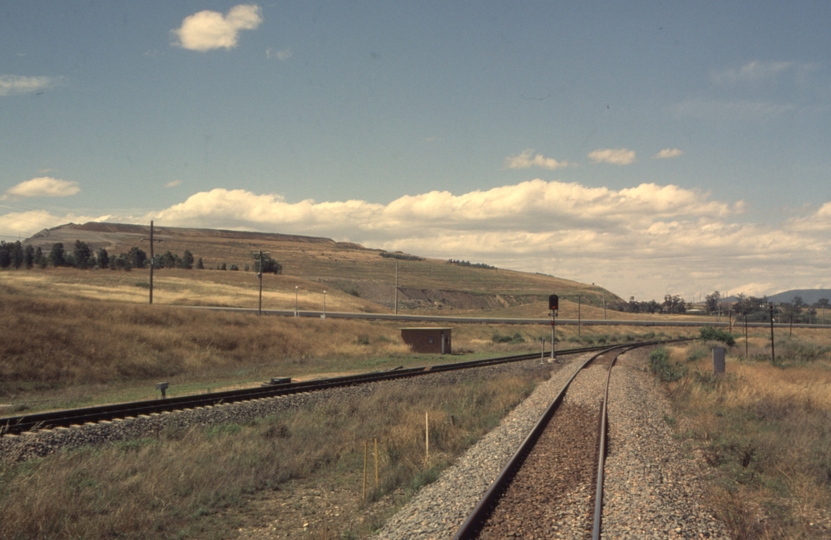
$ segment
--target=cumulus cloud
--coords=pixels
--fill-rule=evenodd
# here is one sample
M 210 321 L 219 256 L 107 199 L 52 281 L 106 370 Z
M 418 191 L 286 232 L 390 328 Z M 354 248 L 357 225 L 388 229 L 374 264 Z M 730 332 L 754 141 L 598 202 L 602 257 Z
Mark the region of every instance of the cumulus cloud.
M 0 96 L 16 95 L 40 92 L 56 85 L 60 79 L 46 76 L 32 76 L 0 75 Z
M 623 296 L 635 295 L 638 299 L 661 299 L 666 294 L 679 294 L 688 299 L 717 290 L 759 295 L 806 286 L 831 286 L 827 271 L 827 254 L 831 249 L 831 201 L 781 224 L 755 223 L 737 217 L 744 209 L 744 203 L 715 200 L 709 193 L 673 185 L 645 184 L 619 189 L 537 179 L 510 185 L 456 194 L 444 190 L 404 196 L 385 204 L 359 200 L 333 201 L 288 201 L 280 194 L 261 194 L 243 190 L 215 189 L 191 195 L 183 202 L 141 217 L 107 216 L 96 219 L 146 223 L 153 219 L 159 225 L 267 231 L 328 237 L 392 251 L 399 250 L 440 259 L 465 259 L 523 271 L 540 272 L 583 282 L 595 282 Z M 79 222 L 96 218 L 54 215 L 44 211 L 0 215 L 0 231 L 17 231 L 28 236 L 41 229 L 72 221 Z
M 675 148 L 669 149 L 663 149 L 651 157 L 654 159 L 665 159 L 678 157 L 683 155 L 683 151 L 679 149 Z
M 40 177 L 22 182 L 6 191 L 0 199 L 4 200 L 12 198 L 47 197 L 67 197 L 77 194 L 80 190 L 77 182 L 58 179 L 50 177 Z
M 617 149 L 598 149 L 588 154 L 589 159 L 597 163 L 607 163 L 619 165 L 627 165 L 635 162 L 636 156 L 635 152 L 624 148 Z
M 269 59 L 275 58 L 282 61 L 289 59 L 293 54 L 293 49 L 274 50 L 269 47 L 266 51 L 266 58 Z
M 178 180 L 173 180 L 164 185 L 166 186 L 164 187 L 169 188 L 176 187 L 180 185 L 181 185 L 182 181 L 177 179 Z
M 538 153 L 532 156 L 535 151 L 530 149 L 524 151 L 518 155 L 505 158 L 505 167 L 512 169 L 524 169 L 532 167 L 537 167 L 550 170 L 553 170 L 564 167 L 576 165 L 565 160 L 560 162 L 552 158 L 547 158 Z
M 67 214 L 59 215 L 51 213 L 45 210 L 31 210 L 33 211 L 16 212 L 0 215 L 0 231 L 8 232 L 27 238 L 44 229 L 54 227 L 68 223 L 85 223 L 91 221 L 108 221 L 113 216 L 107 215 L 87 215 Z
M 180 28 L 171 31 L 177 40 L 173 44 L 189 50 L 204 52 L 219 48 L 231 49 L 237 46 L 240 31 L 256 29 L 263 21 L 260 7 L 255 4 L 243 4 L 232 7 L 225 16 L 218 12 L 206 10 L 198 12 L 185 18 Z
M 794 66 L 794 62 L 780 61 L 768 62 L 756 61 L 752 61 L 737 69 L 735 68 L 728 69 L 713 73 L 712 79 L 715 84 L 722 85 L 732 85 L 742 83 L 757 83 L 763 81 L 768 81 L 777 79 L 781 74 Z
M 183 202 L 141 218 L 169 225 L 268 231 L 323 236 L 389 250 L 400 250 L 441 259 L 462 258 L 514 269 L 546 273 L 575 280 L 596 282 L 618 293 L 660 299 L 667 293 L 691 296 L 719 290 L 746 288 L 755 292 L 759 283 L 774 283 L 780 289 L 796 286 L 793 260 L 800 260 L 800 266 L 813 283 L 827 274 L 825 253 L 831 248 L 831 202 L 807 216 L 778 227 L 735 219 L 745 209 L 742 201 L 730 203 L 711 199 L 710 194 L 677 186 L 647 183 L 620 190 L 538 179 L 516 184 L 458 194 L 440 191 L 404 196 L 385 204 L 358 200 L 318 202 L 310 199 L 291 203 L 279 194 L 258 194 L 243 190 L 216 189 L 195 194 Z

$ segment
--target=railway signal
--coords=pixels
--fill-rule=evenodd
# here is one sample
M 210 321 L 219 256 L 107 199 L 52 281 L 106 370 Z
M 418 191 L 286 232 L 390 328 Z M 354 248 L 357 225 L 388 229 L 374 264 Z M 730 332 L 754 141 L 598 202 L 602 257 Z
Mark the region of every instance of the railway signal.
M 557 294 L 553 294 L 549 296 L 549 314 L 552 319 L 551 325 L 552 329 L 552 336 L 551 340 L 552 344 L 551 355 L 551 361 L 556 360 L 556 316 L 558 312 L 559 304 L 558 306 L 559 299 Z

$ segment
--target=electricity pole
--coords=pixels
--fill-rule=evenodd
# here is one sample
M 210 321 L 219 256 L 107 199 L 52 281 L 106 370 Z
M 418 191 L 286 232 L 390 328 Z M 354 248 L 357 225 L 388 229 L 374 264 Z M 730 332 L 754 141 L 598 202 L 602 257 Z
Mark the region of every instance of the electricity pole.
M 774 307 L 773 303 L 769 303 L 770 317 L 771 341 L 772 360 L 772 364 L 775 364 L 775 360 L 774 329 Z
M 149 289 L 149 304 L 153 305 L 153 282 L 155 261 L 154 258 L 154 223 L 151 219 L 150 230 L 150 275 L 149 282 L 150 286 Z
M 259 293 L 258 316 L 262 314 L 262 303 L 263 281 L 263 261 L 264 255 L 269 255 L 271 252 L 264 252 L 261 250 L 257 251 L 251 253 L 255 259 L 255 263 L 257 272 L 257 276 L 259 281 Z

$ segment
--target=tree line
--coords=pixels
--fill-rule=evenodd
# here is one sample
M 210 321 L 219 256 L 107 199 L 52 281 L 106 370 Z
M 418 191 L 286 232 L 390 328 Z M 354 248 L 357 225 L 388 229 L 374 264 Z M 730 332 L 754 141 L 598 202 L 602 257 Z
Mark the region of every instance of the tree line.
M 648 313 L 652 314 L 656 313 L 679 314 L 683 314 L 687 312 L 689 305 L 685 300 L 678 295 L 665 295 L 663 304 L 655 300 L 643 301 L 636 301 L 634 297 L 630 297 L 629 302 L 614 302 L 609 304 L 610 309 L 624 312 L 635 313 Z
M 19 241 L 9 242 L 0 241 L 0 268 L 27 269 L 53 267 L 72 267 L 82 269 L 96 268 L 128 271 L 134 268 L 149 268 L 151 262 L 146 252 L 140 248 L 132 247 L 127 253 L 123 252 L 116 256 L 110 255 L 106 249 L 102 248 L 94 252 L 87 243 L 77 239 L 72 250 L 66 249 L 63 243 L 54 243 L 47 254 L 41 248 L 23 244 Z M 205 269 L 201 256 L 195 259 L 190 250 L 185 250 L 181 256 L 169 250 L 155 258 L 154 268 Z M 258 272 L 261 266 L 264 273 L 282 274 L 282 265 L 268 255 L 264 255 L 262 261 L 254 260 L 254 269 Z M 216 269 L 227 270 L 229 266 L 222 262 Z M 230 270 L 239 270 L 238 265 L 232 264 Z M 249 271 L 249 265 L 245 264 L 244 269 Z

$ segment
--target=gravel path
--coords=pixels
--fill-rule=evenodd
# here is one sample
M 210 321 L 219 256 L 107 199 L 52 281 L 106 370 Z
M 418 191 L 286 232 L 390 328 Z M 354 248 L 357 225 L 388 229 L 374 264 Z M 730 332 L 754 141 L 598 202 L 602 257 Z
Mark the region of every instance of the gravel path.
M 681 450 L 664 418 L 671 408 L 651 374 L 645 371 L 646 350 L 636 350 L 620 357 L 613 373 L 609 407 L 610 443 L 606 466 L 606 488 L 602 538 L 729 538 L 724 529 L 703 507 L 700 479 L 702 475 L 701 463 Z M 585 357 L 570 361 L 509 415 L 500 425 L 466 453 L 433 484 L 427 487 L 387 523 L 377 536 L 384 539 L 445 539 L 453 536 L 541 414 Z M 562 538 L 580 538 L 590 536 L 591 519 L 584 510 L 593 497 L 593 488 L 578 484 L 561 497 L 566 503 L 553 515 L 543 517 L 547 522 L 535 535 L 515 537 Z M 576 385 L 573 393 L 567 395 L 563 406 L 580 407 L 596 407 L 597 398 L 590 389 L 590 385 Z M 603 378 L 606 369 L 594 367 L 577 377 Z

